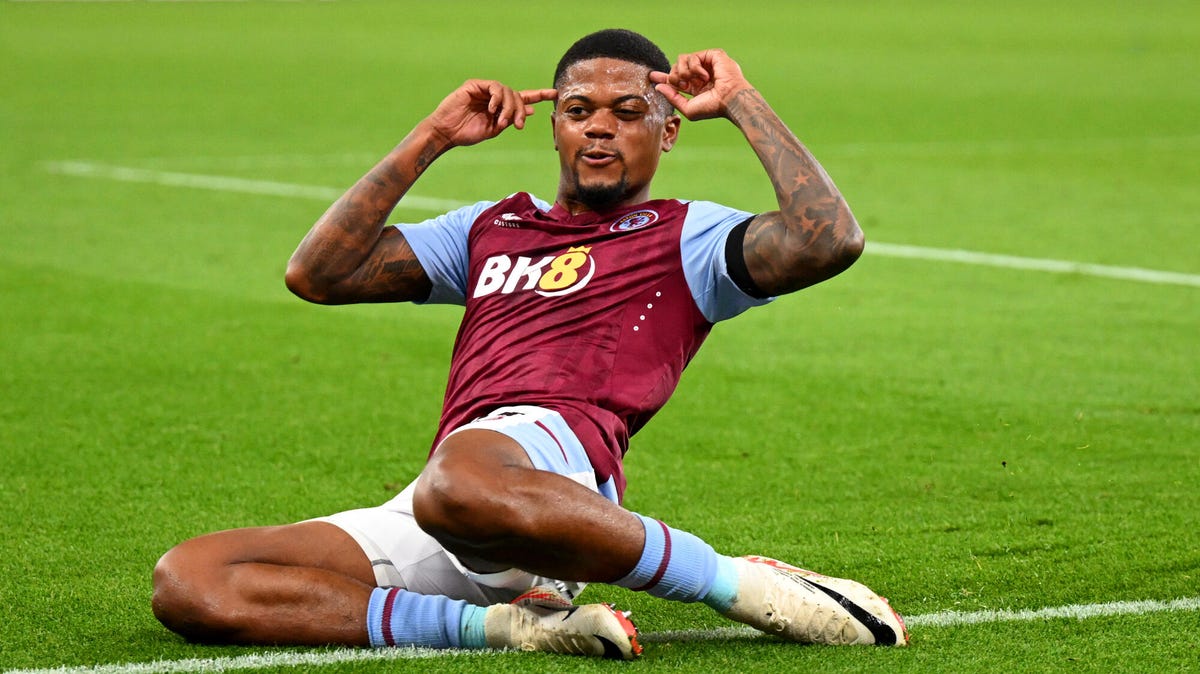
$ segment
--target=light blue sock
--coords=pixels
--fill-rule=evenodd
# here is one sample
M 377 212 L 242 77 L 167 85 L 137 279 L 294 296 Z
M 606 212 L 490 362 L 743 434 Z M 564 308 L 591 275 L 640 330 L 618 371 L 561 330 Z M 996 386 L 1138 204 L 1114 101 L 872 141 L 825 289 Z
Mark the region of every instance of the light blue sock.
M 483 649 L 488 647 L 486 639 L 485 626 L 486 607 L 468 604 L 463 607 L 460 624 L 460 643 L 462 648 L 473 649 Z
M 438 595 L 424 595 L 397 588 L 375 588 L 370 597 L 367 614 L 367 625 L 371 645 L 376 647 L 393 646 L 408 646 L 438 648 L 472 647 L 462 641 L 464 615 L 470 607 L 466 602 Z
M 727 612 L 736 599 L 738 584 L 738 574 L 732 558 L 718 554 L 718 569 L 713 582 L 708 592 L 702 599 L 705 604 L 723 614 Z
M 684 602 L 702 601 L 719 611 L 727 610 L 736 596 L 737 574 L 731 559 L 717 554 L 710 545 L 694 535 L 668 526 L 658 520 L 637 515 L 642 521 L 646 535 L 642 556 L 633 570 L 614 584 L 662 598 Z

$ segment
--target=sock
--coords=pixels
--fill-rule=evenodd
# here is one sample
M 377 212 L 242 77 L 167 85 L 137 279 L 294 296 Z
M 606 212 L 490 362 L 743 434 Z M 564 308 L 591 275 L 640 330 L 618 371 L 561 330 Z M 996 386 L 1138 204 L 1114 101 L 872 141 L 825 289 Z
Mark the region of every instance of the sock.
M 709 592 L 701 599 L 705 604 L 721 613 L 726 613 L 731 607 L 737 597 L 738 579 L 738 573 L 732 558 L 718 554 L 718 571 Z
M 479 634 L 482 635 L 482 615 L 485 609 L 469 605 L 467 602 L 438 595 L 424 595 L 397 588 L 377 588 L 372 591 L 368 605 L 367 626 L 371 645 L 376 647 L 393 646 L 407 646 L 437 648 L 482 647 L 470 627 L 479 621 Z
M 483 649 L 488 647 L 485 631 L 485 619 L 487 611 L 487 607 L 468 604 L 463 609 L 460 624 L 460 644 L 462 648 L 473 649 Z
M 720 612 L 727 610 L 736 596 L 737 572 L 731 559 L 717 554 L 711 546 L 693 534 L 672 528 L 657 520 L 639 515 L 645 529 L 646 540 L 641 558 L 633 570 L 613 584 L 639 591 L 644 591 L 656 597 L 684 602 L 702 601 Z

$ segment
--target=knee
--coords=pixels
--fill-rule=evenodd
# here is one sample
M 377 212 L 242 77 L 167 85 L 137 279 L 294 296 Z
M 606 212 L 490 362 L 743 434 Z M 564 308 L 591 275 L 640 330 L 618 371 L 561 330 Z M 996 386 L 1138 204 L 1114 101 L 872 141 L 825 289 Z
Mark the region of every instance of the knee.
M 162 556 L 154 567 L 151 606 L 155 617 L 167 628 L 192 641 L 221 641 L 221 635 L 227 632 L 222 614 L 218 609 L 220 602 L 216 595 L 217 580 L 220 570 L 213 561 L 203 553 L 202 546 L 193 540 L 179 544 Z
M 520 532 L 520 509 L 515 506 L 517 499 L 503 479 L 497 479 L 496 474 L 479 470 L 453 459 L 432 461 L 421 475 L 414 493 L 414 516 L 419 526 L 453 551 L 463 552 L 509 538 Z

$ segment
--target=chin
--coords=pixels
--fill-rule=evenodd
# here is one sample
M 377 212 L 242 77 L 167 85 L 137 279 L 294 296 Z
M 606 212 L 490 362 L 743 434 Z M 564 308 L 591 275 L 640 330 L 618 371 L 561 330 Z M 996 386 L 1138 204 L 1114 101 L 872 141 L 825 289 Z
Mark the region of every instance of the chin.
M 625 196 L 624 190 L 619 189 L 619 186 L 585 189 L 580 189 L 576 196 L 578 201 L 594 211 L 604 211 L 616 206 L 624 200 Z
M 602 183 L 581 184 L 577 181 L 575 199 L 595 211 L 602 211 L 617 205 L 627 198 L 630 192 L 627 180 L 623 175 L 620 180 Z

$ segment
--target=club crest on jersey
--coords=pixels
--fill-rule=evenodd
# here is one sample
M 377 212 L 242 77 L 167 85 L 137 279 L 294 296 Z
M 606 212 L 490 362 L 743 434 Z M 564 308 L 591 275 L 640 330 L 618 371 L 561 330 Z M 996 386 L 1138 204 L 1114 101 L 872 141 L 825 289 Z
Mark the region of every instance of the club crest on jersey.
M 509 294 L 520 291 L 530 291 L 545 297 L 557 297 L 572 293 L 584 288 L 594 275 L 596 268 L 595 261 L 590 255 L 591 246 L 570 247 L 565 253 L 546 256 L 536 261 L 529 257 L 519 256 L 514 259 L 507 255 L 490 256 L 485 262 L 471 297 L 478 298 L 496 293 Z
M 642 228 L 650 225 L 657 221 L 659 216 L 656 211 L 648 209 L 643 209 L 625 215 L 618 219 L 611 225 L 610 230 L 614 232 L 629 231 Z

